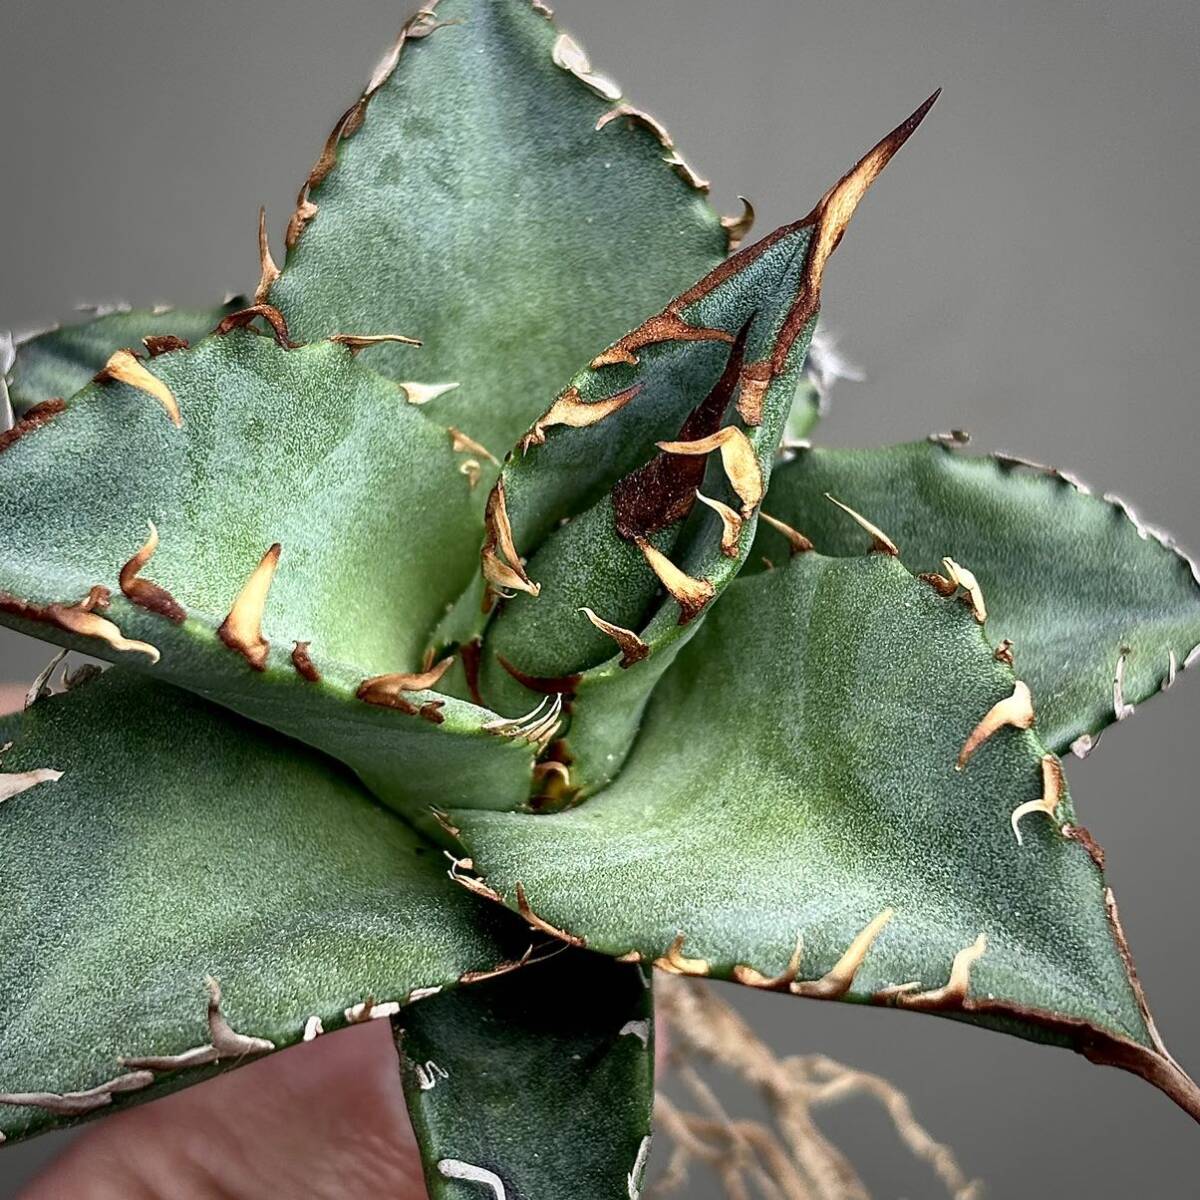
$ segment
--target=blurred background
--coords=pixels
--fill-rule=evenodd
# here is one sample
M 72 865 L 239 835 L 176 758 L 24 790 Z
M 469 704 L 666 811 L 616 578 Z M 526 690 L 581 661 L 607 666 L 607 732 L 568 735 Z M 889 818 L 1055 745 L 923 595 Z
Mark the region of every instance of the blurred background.
M 731 213 L 741 192 L 757 204 L 760 233 L 803 214 L 856 157 L 940 84 L 943 99 L 865 203 L 828 274 L 824 319 L 869 379 L 841 387 L 821 441 L 872 445 L 965 426 L 981 449 L 1003 449 L 1075 468 L 1099 489 L 1119 492 L 1194 547 L 1200 540 L 1196 358 L 1200 243 L 1194 197 L 1200 171 L 1200 7 L 1191 0 L 1006 0 L 808 0 L 640 0 L 558 0 L 558 16 L 636 101 L 665 119 L 689 160 L 713 180 L 715 201 Z M 255 222 L 259 204 L 266 203 L 277 247 L 297 189 L 333 120 L 354 97 L 410 6 L 393 0 L 279 0 L 269 5 L 207 0 L 201 10 L 159 0 L 5 0 L 0 15 L 0 111 L 4 117 L 5 184 L 0 190 L 0 328 L 70 320 L 76 302 L 206 303 L 256 282 Z M 1192 1195 L 1200 1129 L 1144 1083 L 1069 1055 L 925 1017 L 738 994 L 737 1001 L 783 1055 L 821 1051 L 889 1077 L 909 1094 L 920 1117 L 998 1197 Z M 1107 734 L 1093 757 L 1067 764 L 1077 808 L 1109 854 L 1109 876 L 1164 1036 L 1184 1065 L 1200 1071 L 1193 850 L 1200 830 L 1190 741 L 1200 714 L 1200 679 L 1184 677 L 1173 694 Z M 940 1195 L 931 1172 L 908 1158 L 879 1110 L 855 1101 L 826 1122 L 880 1198 Z M 60 1134 L 0 1154 L 0 1197 L 12 1196 L 37 1165 L 65 1144 Z M 0 683 L 28 680 L 49 656 L 39 645 L 0 631 Z M 689 1196 L 716 1196 L 697 1181 Z

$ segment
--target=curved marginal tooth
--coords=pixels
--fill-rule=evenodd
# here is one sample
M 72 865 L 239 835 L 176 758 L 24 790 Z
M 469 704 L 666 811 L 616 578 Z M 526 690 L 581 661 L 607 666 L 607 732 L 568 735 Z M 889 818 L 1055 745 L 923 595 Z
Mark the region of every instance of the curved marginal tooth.
M 113 650 L 121 652 L 136 652 L 146 655 L 152 664 L 159 663 L 161 656 L 159 650 L 149 643 L 125 638 L 116 624 L 92 611 L 78 607 L 52 606 L 51 613 L 58 624 L 68 631 L 83 637 L 94 637 L 106 642 Z
M 735 426 L 726 426 L 709 437 L 687 442 L 657 442 L 658 449 L 673 454 L 700 456 L 720 450 L 723 468 L 732 488 L 743 502 L 742 516 L 748 518 L 761 501 L 765 491 L 761 468 L 753 447 L 744 432 Z
M 329 341 L 347 347 L 354 355 L 366 348 L 385 343 L 396 343 L 411 346 L 421 347 L 423 343 L 418 339 L 398 334 L 359 335 L 340 333 L 330 336 Z
M 627 668 L 645 659 L 650 653 L 650 647 L 633 631 L 611 623 L 602 619 L 589 607 L 579 609 L 596 628 L 613 639 L 622 652 L 621 666 Z
M 943 567 L 951 582 L 968 593 L 973 614 L 980 625 L 987 621 L 987 610 L 981 586 L 972 572 L 948 557 L 943 559 Z
M 1161 690 L 1165 691 L 1172 687 L 1176 680 L 1179 668 L 1178 660 L 1175 651 L 1169 648 L 1168 655 L 1168 672 L 1161 685 Z
M 1011 695 L 995 704 L 985 715 L 968 737 L 958 756 L 957 769 L 962 770 L 980 746 L 1002 728 L 1009 726 L 1024 730 L 1033 727 L 1035 717 L 1030 689 L 1023 681 L 1017 680 Z
M 603 114 L 596 122 L 595 130 L 600 131 L 612 122 L 623 117 L 630 120 L 631 125 L 638 125 L 649 131 L 659 142 L 662 147 L 669 151 L 675 148 L 674 143 L 667 129 L 659 119 L 627 103 L 622 103 Z
M 418 406 L 425 404 L 460 387 L 460 383 L 452 382 L 433 384 L 427 384 L 410 381 L 398 383 L 404 393 L 407 403 Z
M 44 783 L 54 783 L 62 778 L 63 772 L 47 768 L 40 768 L 24 772 L 4 774 L 0 772 L 0 804 Z
M 268 302 L 270 290 L 280 276 L 280 270 L 273 259 L 270 248 L 265 206 L 261 206 L 259 215 L 258 238 L 260 265 L 260 279 L 254 295 L 254 304 L 264 304 Z
M 481 727 L 487 732 L 506 737 L 520 736 L 524 729 L 532 725 L 537 725 L 545 718 L 548 707 L 553 707 L 553 698 L 547 694 L 534 709 L 523 717 L 514 719 L 506 718 L 500 718 Z
M 859 513 L 829 493 L 825 493 L 825 498 L 834 504 L 848 515 L 872 537 L 872 551 L 898 558 L 900 551 L 896 545 L 881 529 Z
M 583 83 L 603 98 L 611 102 L 619 101 L 623 91 L 614 81 L 592 71 L 590 60 L 581 46 L 569 35 L 564 32 L 556 40 L 552 49 L 552 61 L 558 66 L 574 75 Z
M 186 620 L 186 611 L 165 588 L 148 580 L 139 578 L 140 573 L 152 559 L 159 546 L 159 536 L 156 526 L 152 521 L 147 521 L 149 534 L 145 543 L 122 567 L 119 574 L 119 581 L 122 592 L 132 603 L 163 616 L 174 623 L 181 624 Z
M 479 1184 L 490 1188 L 495 1200 L 509 1200 L 503 1179 L 492 1171 L 460 1160 L 443 1159 L 437 1162 L 438 1172 L 445 1178 Z
M 55 671 L 64 660 L 69 652 L 65 648 L 58 651 L 32 681 L 26 692 L 23 708 L 28 709 L 39 700 L 51 696 L 50 680 Z
M 781 534 L 788 540 L 790 548 L 790 555 L 794 555 L 813 551 L 814 546 L 811 540 L 790 525 L 770 515 L 764 510 L 760 510 L 759 515 L 760 519 Z
M 715 587 L 709 580 L 692 578 L 672 563 L 670 559 L 647 541 L 639 538 L 636 543 L 646 559 L 648 564 L 663 585 L 679 605 L 681 610 L 680 624 L 687 624 L 715 597 Z
M 451 438 L 453 452 L 459 453 L 468 453 L 475 456 L 484 458 L 496 465 L 500 465 L 499 460 L 484 446 L 455 427 L 448 427 L 448 432 Z
M 1126 664 L 1130 651 L 1123 648 L 1118 659 L 1114 675 L 1113 688 L 1113 705 L 1115 717 L 1118 722 L 1125 720 L 1135 712 L 1135 706 L 1127 703 L 1124 697 L 1124 685 Z
M 908 992 L 897 989 L 894 999 L 896 1004 L 902 1007 L 961 1010 L 969 996 L 971 969 L 986 951 L 987 943 L 986 935 L 981 933 L 973 944 L 959 951 L 954 958 L 949 979 L 943 987 L 924 992 Z
M 638 365 L 637 352 L 647 346 L 674 341 L 715 341 L 733 345 L 736 339 L 733 334 L 718 328 L 695 326 L 686 321 L 675 312 L 669 309 L 649 319 L 593 359 L 590 365 L 594 371 L 606 366 L 619 364 Z
M 742 244 L 751 231 L 756 218 L 755 210 L 751 202 L 744 196 L 737 197 L 742 205 L 742 213 L 735 216 L 726 216 L 721 218 L 721 224 L 727 235 L 727 252 L 732 253 Z
M 733 968 L 732 975 L 734 981 L 745 986 L 765 990 L 784 990 L 795 980 L 803 959 L 803 936 L 798 934 L 795 948 L 784 971 L 776 976 L 770 978 L 752 967 L 745 965 L 737 965 Z
M 269 592 L 281 556 L 281 545 L 276 543 L 266 552 L 237 597 L 227 617 L 218 630 L 218 636 L 230 648 L 242 654 L 255 670 L 265 670 L 270 644 L 262 634 L 262 621 Z
M 372 705 L 396 708 L 409 713 L 415 711 L 413 705 L 404 698 L 404 694 L 429 690 L 437 685 L 454 663 L 454 655 L 444 659 L 428 671 L 419 673 L 402 673 L 383 675 L 364 680 L 357 691 L 357 698 Z
M 319 1015 L 314 1015 L 309 1017 L 304 1026 L 302 1038 L 303 1042 L 310 1042 L 314 1040 L 325 1032 L 322 1020 Z
M 1061 800 L 1064 783 L 1062 767 L 1057 758 L 1049 754 L 1042 757 L 1043 794 L 1041 798 L 1020 805 L 1011 813 L 1011 826 L 1019 846 L 1023 843 L 1020 824 L 1024 817 L 1035 812 L 1043 812 L 1053 819 Z
M 530 580 L 524 569 L 524 562 L 516 550 L 510 521 L 507 512 L 504 480 L 502 475 L 493 488 L 488 500 L 485 515 L 485 541 L 481 553 L 482 571 L 487 582 L 507 590 L 521 591 L 535 597 L 540 596 L 540 585 Z
M 738 557 L 740 538 L 744 519 L 734 510 L 722 502 L 709 498 L 697 489 L 696 496 L 704 504 L 716 513 L 722 522 L 721 551 L 726 557 Z
M 712 967 L 706 960 L 686 957 L 681 953 L 686 940 L 686 934 L 680 933 L 676 937 L 664 955 L 655 960 L 654 966 L 669 974 L 699 977 L 708 976 Z
M 820 979 L 812 982 L 792 981 L 788 989 L 794 994 L 811 998 L 836 999 L 845 995 L 853 984 L 854 979 L 872 945 L 884 928 L 894 916 L 894 909 L 886 908 L 857 934 L 845 952 L 831 970 Z
M 545 429 L 558 426 L 585 428 L 597 424 L 622 409 L 640 394 L 643 388 L 641 383 L 607 397 L 593 401 L 583 401 L 577 388 L 570 388 L 559 396 L 552 405 L 536 422 L 520 443 L 523 454 L 532 447 L 545 444 Z
M 161 404 L 172 424 L 177 427 L 182 426 L 182 417 L 175 397 L 167 385 L 150 372 L 136 355 L 126 348 L 115 352 L 108 360 L 98 377 L 103 381 L 109 380 L 122 383 L 148 394 Z

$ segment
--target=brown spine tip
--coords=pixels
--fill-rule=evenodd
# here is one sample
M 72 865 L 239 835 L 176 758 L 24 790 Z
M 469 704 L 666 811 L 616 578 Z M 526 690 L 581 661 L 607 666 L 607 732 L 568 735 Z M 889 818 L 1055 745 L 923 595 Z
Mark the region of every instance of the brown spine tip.
M 438 684 L 454 663 L 454 656 L 449 656 L 426 671 L 383 675 L 363 680 L 357 692 L 357 698 L 371 705 L 396 709 L 410 715 L 419 715 L 441 724 L 440 709 L 444 702 L 428 702 L 437 706 L 426 713 L 406 698 L 406 694 L 430 690 Z
M 872 537 L 872 551 L 894 557 L 899 557 L 900 551 L 896 545 L 881 529 L 859 513 L 830 494 L 825 492 L 825 498 L 846 513 Z
M 580 428 L 595 425 L 621 409 L 640 394 L 643 385 L 639 384 L 604 399 L 593 401 L 583 401 L 577 388 L 570 388 L 559 396 L 549 410 L 540 417 L 521 441 L 520 446 L 523 454 L 534 446 L 545 444 L 545 429 L 557 426 Z
M 845 952 L 830 971 L 817 981 L 792 981 L 788 989 L 794 994 L 806 997 L 824 999 L 839 999 L 847 994 L 868 952 L 882 931 L 894 917 L 894 910 L 890 908 L 884 910 L 856 935 Z
M 262 671 L 266 668 L 270 644 L 262 634 L 262 621 L 268 596 L 278 565 L 282 546 L 276 542 L 264 555 L 234 602 L 229 614 L 217 631 L 220 639 L 230 648 L 241 654 L 254 670 Z
M 277 308 L 266 303 L 257 303 L 242 310 L 228 315 L 222 319 L 214 329 L 214 335 L 223 336 L 235 329 L 243 329 L 249 327 L 258 318 L 264 319 L 270 326 L 278 346 L 289 350 L 299 348 L 291 339 L 284 315 Z
M 814 551 L 814 545 L 811 540 L 790 525 L 760 509 L 759 517 L 762 521 L 785 537 L 789 544 L 790 556 Z
M 161 335 L 148 335 L 142 338 L 142 342 L 151 360 L 164 355 L 189 349 L 189 342 L 185 339 L 169 334 Z
M 728 557 L 737 558 L 739 553 L 739 543 L 744 522 L 742 517 L 734 510 L 723 502 L 707 497 L 697 489 L 696 496 L 698 500 L 717 514 L 723 524 L 720 545 L 721 553 Z
M 176 624 L 182 624 L 186 619 L 186 611 L 166 589 L 155 583 L 138 577 L 157 551 L 159 544 L 159 536 L 155 523 L 148 521 L 149 535 L 143 546 L 122 567 L 119 574 L 120 591 L 133 603 L 147 610 L 158 614 Z
M 688 456 L 705 456 L 716 450 L 720 451 L 724 471 L 731 486 L 743 503 L 742 516 L 747 519 L 763 498 L 765 488 L 762 472 L 755 450 L 744 432 L 735 426 L 727 426 L 709 436 L 693 441 L 663 441 L 656 444 L 663 452 Z
M 305 680 L 310 683 L 320 683 L 322 678 L 310 655 L 311 642 L 295 641 L 291 657 L 294 669 Z
M 715 587 L 709 580 L 692 578 L 675 565 L 668 557 L 643 538 L 639 538 L 635 541 L 651 569 L 668 592 L 681 608 L 679 624 L 684 625 L 694 619 L 715 596 Z
M 96 378 L 98 382 L 119 382 L 149 395 L 160 403 L 172 424 L 178 428 L 183 422 L 177 401 L 168 386 L 150 372 L 136 355 L 129 349 L 121 349 L 113 354 Z
M 739 201 L 742 205 L 742 212 L 735 216 L 726 216 L 721 218 L 721 224 L 727 235 L 727 253 L 732 253 L 736 251 L 750 233 L 755 222 L 756 216 L 755 210 L 751 202 L 745 196 L 738 196 Z
M 579 611 L 584 614 L 594 627 L 614 640 L 622 653 L 620 666 L 626 669 L 647 658 L 650 653 L 650 647 L 633 631 L 606 621 L 599 617 L 591 608 L 583 607 Z
M 281 273 L 271 254 L 266 219 L 266 208 L 262 206 L 259 213 L 258 234 L 258 245 L 260 265 L 260 278 L 254 296 L 254 304 L 259 305 L 268 304 L 270 290 L 279 278 Z
M 1011 727 L 1026 730 L 1033 726 L 1035 717 L 1030 689 L 1023 681 L 1017 680 L 1011 695 L 998 702 L 988 711 L 969 735 L 959 754 L 956 766 L 961 771 L 980 747 L 1003 727 Z

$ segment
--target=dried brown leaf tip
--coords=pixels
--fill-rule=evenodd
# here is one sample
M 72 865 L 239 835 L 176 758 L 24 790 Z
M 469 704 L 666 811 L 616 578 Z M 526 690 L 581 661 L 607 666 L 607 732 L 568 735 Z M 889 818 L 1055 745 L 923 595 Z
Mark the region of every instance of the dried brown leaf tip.
M 962 770 L 979 748 L 999 730 L 1006 727 L 1028 730 L 1034 725 L 1035 717 L 1030 689 L 1023 681 L 1017 680 L 1011 695 L 996 703 L 985 715 L 969 735 L 958 756 L 956 769 Z
M 365 349 L 382 344 L 393 343 L 411 346 L 420 347 L 423 343 L 418 339 L 399 334 L 384 334 L 364 335 L 340 333 L 331 336 L 328 340 L 336 344 L 344 346 L 353 354 L 357 354 Z
M 790 556 L 813 551 L 814 546 L 811 540 L 790 525 L 760 509 L 759 518 L 770 527 L 784 536 L 788 540 Z
M 744 519 L 732 508 L 720 501 L 707 497 L 697 489 L 696 497 L 706 506 L 716 513 L 722 523 L 722 532 L 720 545 L 721 553 L 728 557 L 737 558 L 739 551 L 739 545 Z
M 182 624 L 186 619 L 186 611 L 165 588 L 148 580 L 139 578 L 139 574 L 148 564 L 158 549 L 160 539 L 154 522 L 148 522 L 149 535 L 143 546 L 124 564 L 119 573 L 119 581 L 122 592 L 131 602 L 149 611 L 156 613 L 177 624 Z
M 267 304 L 271 288 L 280 276 L 280 270 L 272 258 L 266 220 L 265 206 L 260 208 L 258 230 L 258 243 L 260 266 L 260 278 L 254 296 L 254 304 L 259 305 Z
M 1011 826 L 1018 845 L 1024 844 L 1019 825 L 1026 815 L 1039 812 L 1044 813 L 1053 819 L 1056 814 L 1064 788 L 1064 775 L 1060 762 L 1055 756 L 1047 754 L 1041 759 L 1043 790 L 1043 794 L 1039 799 L 1025 803 L 1017 807 L 1011 814 Z
M 295 641 L 291 657 L 293 666 L 299 676 L 309 683 L 321 683 L 322 676 L 312 660 L 310 652 L 311 643 L 303 641 Z
M 583 48 L 569 35 L 564 32 L 559 35 L 552 48 L 552 58 L 555 65 L 572 74 L 593 91 L 605 99 L 614 102 L 621 98 L 621 88 L 612 80 L 604 76 L 593 72 L 590 60 Z
M 742 212 L 735 216 L 726 216 L 721 218 L 721 224 L 727 235 L 727 250 L 730 254 L 737 250 L 751 232 L 756 218 L 756 214 L 752 203 L 744 196 L 737 197 L 742 205 Z
M 687 936 L 680 932 L 663 955 L 654 961 L 654 966 L 668 974 L 701 977 L 709 975 L 711 968 L 710 964 L 704 959 L 685 957 L 682 952 Z
M 504 481 L 502 476 L 493 488 L 488 500 L 485 516 L 485 539 L 481 554 L 482 573 L 489 586 L 485 602 L 489 609 L 496 595 L 508 597 L 513 592 L 520 591 L 536 597 L 541 593 L 540 585 L 531 581 L 525 571 L 525 564 L 515 547 L 512 530 L 507 511 Z
M 896 545 L 881 529 L 859 513 L 827 492 L 824 497 L 834 504 L 848 515 L 872 537 L 872 551 L 899 558 L 900 551 Z
M 262 671 L 266 668 L 270 644 L 263 635 L 262 622 L 267 599 L 278 565 L 282 547 L 276 542 L 264 555 L 237 597 L 227 617 L 218 630 L 218 636 L 230 648 L 240 653 L 255 670 Z
M 765 490 L 762 472 L 755 450 L 744 432 L 735 426 L 726 426 L 710 436 L 692 441 L 658 442 L 658 448 L 667 453 L 689 456 L 705 456 L 716 450 L 720 451 L 723 467 L 729 483 L 742 502 L 742 516 L 747 519 L 761 501 Z
M 651 569 L 681 609 L 680 624 L 688 624 L 715 597 L 715 587 L 709 580 L 692 578 L 679 568 L 664 554 L 642 537 L 635 541 Z
M 888 997 L 901 1007 L 935 1011 L 940 1010 L 961 1010 L 969 998 L 971 969 L 981 959 L 987 948 L 987 936 L 981 933 L 973 944 L 959 951 L 954 958 L 949 979 L 943 987 L 923 992 L 913 990 L 920 984 L 904 985 L 900 988 L 892 989 Z
M 417 706 L 406 698 L 406 694 L 434 689 L 453 664 L 455 657 L 451 656 L 444 659 L 427 671 L 384 675 L 364 680 L 357 691 L 357 698 L 369 704 L 395 709 L 410 715 L 420 715 L 441 724 L 440 712 L 441 702 L 430 702 L 438 706 L 430 711 L 438 716 L 434 718 L 420 710 L 423 706 Z
M 424 405 L 451 391 L 456 390 L 461 385 L 457 382 L 430 384 L 409 381 L 397 384 L 404 393 L 407 403 L 418 406 Z
M 614 624 L 599 617 L 591 608 L 583 607 L 579 611 L 584 614 L 594 627 L 614 640 L 622 653 L 620 666 L 627 669 L 649 656 L 650 648 L 634 631 Z
M 520 443 L 522 454 L 527 453 L 531 447 L 545 444 L 545 429 L 557 426 L 584 428 L 597 424 L 629 404 L 642 390 L 643 385 L 639 384 L 609 397 L 594 401 L 586 401 L 582 399 L 578 390 L 573 387 L 561 394 L 547 412 L 538 419 Z
M 154 398 L 163 408 L 172 424 L 177 427 L 182 426 L 182 417 L 175 397 L 167 385 L 150 372 L 139 358 L 130 349 L 122 349 L 113 354 L 96 378 L 97 382 L 118 382 L 134 388 Z

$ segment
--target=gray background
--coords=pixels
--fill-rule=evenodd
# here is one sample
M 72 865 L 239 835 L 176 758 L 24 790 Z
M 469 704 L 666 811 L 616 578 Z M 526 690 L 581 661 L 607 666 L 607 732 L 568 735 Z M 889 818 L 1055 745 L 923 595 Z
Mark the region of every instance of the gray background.
M 730 212 L 740 191 L 758 204 L 761 232 L 803 213 L 858 155 L 940 83 L 947 92 L 865 204 L 831 268 L 824 312 L 871 380 L 842 388 L 821 439 L 875 445 L 955 425 L 970 428 L 979 444 L 1074 466 L 1098 486 L 1125 494 L 1154 519 L 1200 541 L 1200 475 L 1192 462 L 1200 427 L 1194 378 L 1200 250 L 1194 214 L 1200 146 L 1200 7 L 1191 0 L 1092 2 L 787 0 L 559 0 L 559 16 L 636 100 L 660 114 Z M 327 128 L 354 95 L 408 7 L 393 0 L 211 0 L 189 8 L 156 0 L 4 0 L 0 31 L 0 88 L 5 170 L 0 195 L 0 327 L 68 317 L 76 300 L 207 302 L 256 281 L 256 207 L 266 202 L 276 236 Z M 746 995 L 744 1005 L 782 1053 L 822 1050 L 892 1077 L 994 1196 L 1192 1195 L 1200 1130 L 1145 1084 L 1063 1053 L 925 1018 Z M 1192 785 L 1197 679 L 1184 677 L 1173 696 L 1110 733 L 1090 761 L 1068 765 L 1078 807 L 1107 851 L 1125 922 L 1164 1035 L 1183 1062 L 1200 1071 L 1192 850 L 1200 822 Z M 929 1175 L 909 1164 L 877 1111 L 853 1105 L 831 1121 L 880 1197 L 937 1195 Z M 37 645 L 0 633 L 0 680 L 25 677 L 47 657 Z M 57 1144 L 54 1138 L 0 1155 L 0 1196 Z

